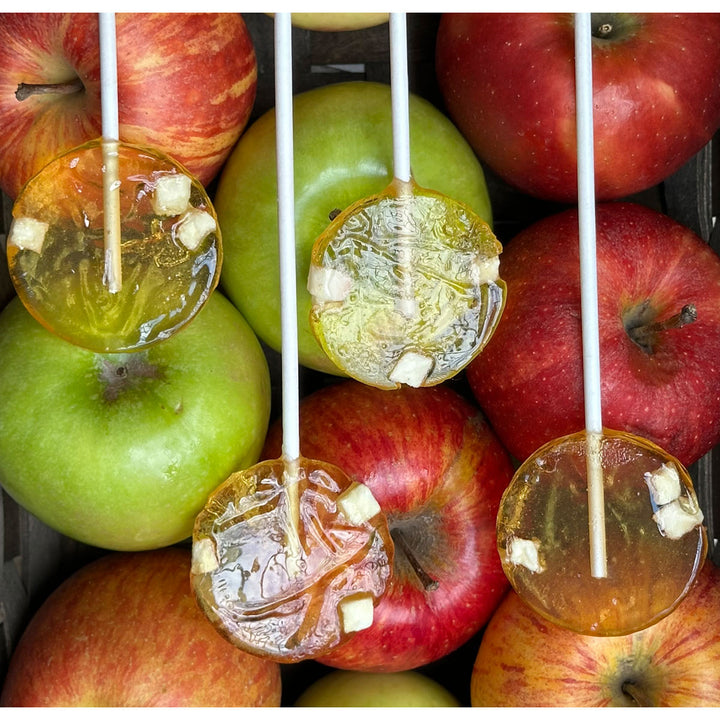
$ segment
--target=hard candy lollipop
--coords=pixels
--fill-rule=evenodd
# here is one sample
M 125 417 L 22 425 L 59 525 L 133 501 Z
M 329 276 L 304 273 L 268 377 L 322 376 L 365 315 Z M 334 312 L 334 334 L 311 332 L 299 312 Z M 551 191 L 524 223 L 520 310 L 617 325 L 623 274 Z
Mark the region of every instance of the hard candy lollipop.
M 65 153 L 50 163 L 27 183 L 16 200 L 7 242 L 8 265 L 17 293 L 36 320 L 66 340 L 100 353 L 135 350 L 166 338 L 192 320 L 217 284 L 221 262 L 220 234 L 215 211 L 202 185 L 174 160 L 156 151 L 118 142 L 117 146 L 122 286 L 114 293 L 107 286 L 102 141 L 98 139 Z
M 467 206 L 437 192 L 420 187 L 410 175 L 406 52 L 403 13 L 394 13 L 390 16 L 392 61 L 394 181 L 378 195 L 362 199 L 340 213 L 314 243 L 307 286 L 313 301 L 309 324 L 324 350 L 340 369 L 361 382 L 383 388 L 394 388 L 404 384 L 418 387 L 437 384 L 455 375 L 481 351 L 496 327 L 504 306 L 505 286 L 498 274 L 501 246 L 488 225 Z

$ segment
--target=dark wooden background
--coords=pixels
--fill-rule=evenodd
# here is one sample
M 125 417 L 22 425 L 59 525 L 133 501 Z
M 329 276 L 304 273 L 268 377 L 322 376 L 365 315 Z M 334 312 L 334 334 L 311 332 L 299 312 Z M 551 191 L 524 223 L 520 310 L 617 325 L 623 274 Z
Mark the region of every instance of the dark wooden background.
M 5 674 L 10 655 L 29 618 L 47 596 L 71 572 L 103 552 L 57 534 L 13 502 L 3 491 L 0 495 L 0 685 Z M 390 82 L 388 24 L 358 31 L 330 33 L 293 29 L 294 87 L 297 93 L 325 84 L 352 79 Z M 713 219 L 717 211 L 717 159 L 711 143 L 665 183 L 629 199 L 665 212 L 697 232 L 720 252 L 720 232 L 713 230 Z M 434 72 L 434 46 L 439 14 L 423 13 L 408 15 L 409 89 L 444 109 Z M 486 170 L 497 236 L 503 243 L 533 221 L 564 208 L 521 195 Z M 258 62 L 258 91 L 252 121 L 274 106 L 273 19 L 265 14 L 244 14 L 254 41 Z M 690 468 L 711 536 L 711 559 L 720 565 L 717 544 L 720 534 L 720 449 L 715 449 Z M 458 651 L 421 670 L 441 681 L 465 704 L 469 704 L 469 675 L 480 640 L 479 634 Z M 306 684 L 328 670 L 323 665 L 309 661 L 283 668 L 283 704 L 291 704 Z M 13 296 L 3 252 L 0 256 L 0 308 Z M 11 207 L 10 199 L 3 197 L 0 236 L 8 231 Z M 310 390 L 323 379 L 313 372 L 301 371 L 303 387 Z M 267 350 L 276 388 L 279 388 L 279 365 L 276 353 Z

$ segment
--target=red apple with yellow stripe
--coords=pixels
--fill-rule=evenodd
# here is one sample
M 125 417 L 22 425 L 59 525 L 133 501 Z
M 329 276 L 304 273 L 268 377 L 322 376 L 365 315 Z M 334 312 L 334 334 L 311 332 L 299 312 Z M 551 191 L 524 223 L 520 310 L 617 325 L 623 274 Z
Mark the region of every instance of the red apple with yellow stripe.
M 240 14 L 234 13 L 122 13 L 116 14 L 119 139 L 161 150 L 183 164 L 206 186 L 215 176 L 248 122 L 256 97 L 257 63 L 252 39 Z M 25 182 L 58 154 L 101 135 L 102 122 L 98 17 L 96 13 L 1 13 L 0 18 L 0 140 L 0 189 L 14 199 Z

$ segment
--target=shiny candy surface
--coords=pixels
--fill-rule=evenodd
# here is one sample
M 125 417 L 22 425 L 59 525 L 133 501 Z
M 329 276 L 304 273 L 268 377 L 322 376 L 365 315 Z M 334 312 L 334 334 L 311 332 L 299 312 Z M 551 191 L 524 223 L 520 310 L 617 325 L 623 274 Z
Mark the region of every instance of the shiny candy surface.
M 604 430 L 594 447 L 584 431 L 548 442 L 521 465 L 503 496 L 497 521 L 498 547 L 504 569 L 515 590 L 534 610 L 559 625 L 586 635 L 623 635 L 648 627 L 671 612 L 688 592 L 707 552 L 706 532 L 691 480 L 685 468 L 655 444 L 627 433 Z M 587 474 L 590 452 L 600 464 L 603 482 L 607 569 L 606 577 L 594 577 L 591 572 Z
M 307 287 L 313 298 L 310 325 L 325 352 L 342 371 L 364 383 L 389 390 L 404 384 L 417 387 L 435 385 L 457 374 L 485 346 L 499 320 L 505 302 L 505 285 L 497 274 L 501 247 L 489 226 L 466 206 L 439 193 L 419 187 L 413 180 L 406 184 L 396 179 L 383 193 L 359 201 L 338 215 L 314 244 Z
M 152 150 L 118 143 L 121 285 L 118 292 L 109 290 L 106 276 L 105 215 L 103 200 L 103 154 L 100 140 L 94 140 L 55 159 L 28 182 L 16 200 L 7 245 L 9 271 L 18 294 L 30 312 L 42 325 L 66 340 L 97 352 L 123 352 L 141 348 L 165 339 L 186 325 L 196 314 L 217 284 L 222 256 L 220 235 L 215 212 L 202 185 L 169 157 Z
M 341 470 L 327 463 L 301 458 L 293 463 L 282 458 L 263 462 L 230 476 L 210 497 L 203 511 L 198 515 L 193 536 L 192 584 L 200 606 L 220 633 L 243 650 L 281 662 L 294 662 L 323 655 L 372 622 L 373 607 L 384 591 L 391 574 L 394 549 L 384 514 L 366 486 L 351 481 Z

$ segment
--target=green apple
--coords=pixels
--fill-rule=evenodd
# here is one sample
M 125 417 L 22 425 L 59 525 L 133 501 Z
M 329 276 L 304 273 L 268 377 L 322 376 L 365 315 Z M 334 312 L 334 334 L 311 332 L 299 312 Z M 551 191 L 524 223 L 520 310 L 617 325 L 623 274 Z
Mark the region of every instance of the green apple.
M 178 334 L 146 350 L 125 354 L 97 354 L 57 338 L 37 323 L 17 298 L 12 299 L 0 316 L 0 484 L 21 505 L 57 531 L 85 543 L 113 550 L 144 550 L 171 544 L 190 536 L 195 518 L 210 492 L 233 471 L 253 464 L 259 456 L 269 420 L 271 395 L 269 371 L 261 345 L 247 323 L 227 299 L 215 291 L 196 318 Z
M 406 671 L 390 673 L 378 673 L 342 670 L 335 670 L 318 679 L 303 692 L 294 704 L 298 707 L 459 707 L 459 702 L 449 691 L 434 679 L 417 671 Z
M 379 193 L 389 185 L 393 176 L 393 148 L 391 90 L 389 85 L 360 81 L 332 84 L 298 94 L 293 101 L 294 149 L 295 224 L 299 362 L 309 368 L 340 375 L 339 369 L 328 359 L 312 332 L 309 321 L 311 298 L 306 286 L 313 244 L 330 222 L 329 215 L 363 198 Z M 275 110 L 270 110 L 253 123 L 236 145 L 219 178 L 214 202 L 223 236 L 224 260 L 220 286 L 266 344 L 277 351 L 281 348 Z M 409 104 L 411 168 L 416 183 L 467 204 L 485 221 L 492 222 L 490 202 L 483 171 L 471 148 L 448 119 L 428 101 L 411 94 Z

